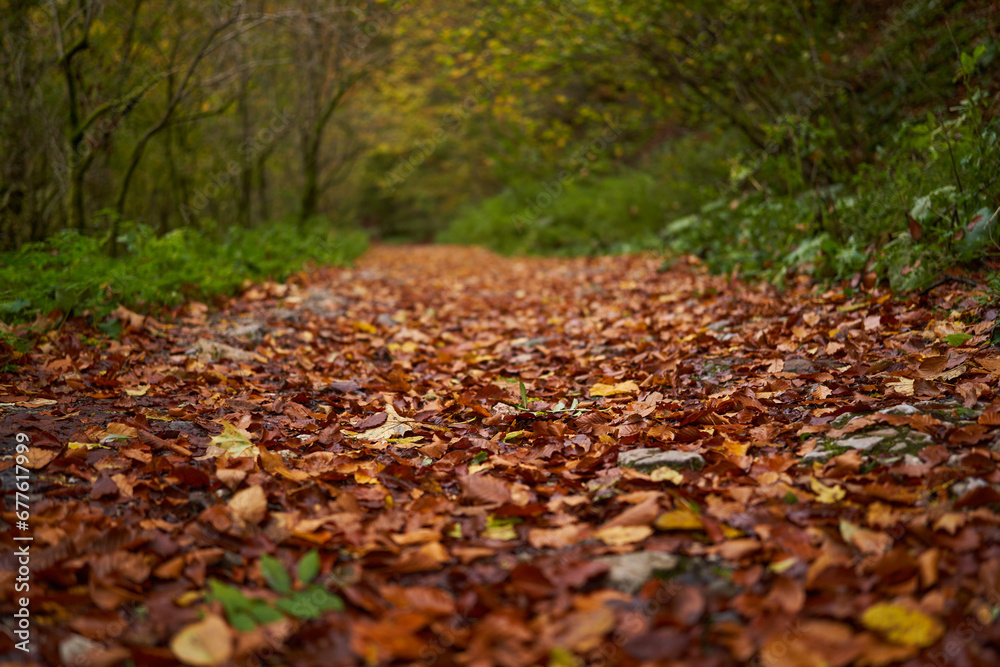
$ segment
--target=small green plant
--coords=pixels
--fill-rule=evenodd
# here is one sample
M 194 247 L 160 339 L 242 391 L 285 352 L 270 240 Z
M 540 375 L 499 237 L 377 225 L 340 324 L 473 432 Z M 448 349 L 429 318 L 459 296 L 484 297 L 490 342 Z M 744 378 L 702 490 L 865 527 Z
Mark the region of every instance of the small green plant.
M 280 620 L 287 616 L 302 619 L 318 619 L 327 611 L 341 611 L 345 608 L 342 599 L 315 581 L 319 575 L 320 561 L 318 552 L 314 549 L 308 552 L 299 562 L 294 583 L 292 576 L 275 557 L 263 555 L 260 562 L 261 573 L 269 588 L 280 597 L 272 601 L 264 599 L 247 597 L 239 588 L 213 579 L 209 580 L 209 592 L 205 600 L 219 602 L 223 608 L 229 623 L 235 630 L 248 631 L 258 626 Z

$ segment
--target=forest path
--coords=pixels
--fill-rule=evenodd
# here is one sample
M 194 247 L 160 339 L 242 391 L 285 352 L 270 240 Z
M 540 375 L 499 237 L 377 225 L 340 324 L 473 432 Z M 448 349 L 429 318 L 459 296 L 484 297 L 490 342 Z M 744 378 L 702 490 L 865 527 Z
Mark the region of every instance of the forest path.
M 0 386 L 0 439 L 8 456 L 19 431 L 32 439 L 26 454 L 0 459 L 6 541 L 30 533 L 32 638 L 37 664 L 170 664 L 253 664 L 254 659 L 287 664 L 635 665 L 667 660 L 692 665 L 892 664 L 922 659 L 957 664 L 998 664 L 1000 588 L 998 352 L 984 344 L 992 324 L 978 301 L 940 287 L 932 301 L 811 291 L 801 282 L 783 292 L 708 275 L 695 261 L 680 260 L 667 270 L 651 255 L 570 259 L 502 258 L 480 249 L 442 246 L 376 246 L 351 269 L 326 269 L 249 289 L 216 312 L 191 304 L 168 324 L 118 311 L 126 326 L 119 341 L 94 341 L 71 324 L 29 356 L 15 382 Z M 16 462 L 30 468 L 28 528 L 14 526 Z M 17 565 L 9 554 L 0 565 L 4 619 L 13 614 Z M 319 576 L 286 586 L 271 555 L 293 574 L 312 571 L 316 549 Z M 24 664 L 12 638 L 0 634 L 0 656 Z

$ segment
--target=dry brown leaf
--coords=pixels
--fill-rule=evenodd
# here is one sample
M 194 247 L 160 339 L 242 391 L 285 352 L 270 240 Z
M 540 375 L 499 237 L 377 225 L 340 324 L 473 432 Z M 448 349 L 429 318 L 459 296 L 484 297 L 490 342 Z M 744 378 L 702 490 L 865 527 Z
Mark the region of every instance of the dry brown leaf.
M 212 667 L 225 664 L 233 656 L 233 638 L 228 624 L 221 617 L 210 615 L 200 621 L 187 626 L 171 639 L 170 646 L 172 653 L 184 664 L 199 667 Z

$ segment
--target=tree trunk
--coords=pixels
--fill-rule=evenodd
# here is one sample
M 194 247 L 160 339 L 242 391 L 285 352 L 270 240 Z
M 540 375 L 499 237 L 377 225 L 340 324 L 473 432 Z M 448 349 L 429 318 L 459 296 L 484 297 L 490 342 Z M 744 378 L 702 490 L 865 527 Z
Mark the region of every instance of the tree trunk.
M 307 140 L 307 145 L 303 153 L 303 164 L 304 186 L 301 200 L 299 221 L 300 227 L 304 227 L 305 221 L 317 214 L 319 193 L 319 149 L 320 137 L 316 136 Z

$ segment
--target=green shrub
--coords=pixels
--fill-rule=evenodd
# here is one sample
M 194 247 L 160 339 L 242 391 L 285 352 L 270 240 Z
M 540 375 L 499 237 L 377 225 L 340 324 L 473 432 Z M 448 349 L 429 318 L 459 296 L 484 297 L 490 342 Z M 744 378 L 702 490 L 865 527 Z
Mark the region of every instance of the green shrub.
M 724 135 L 709 139 L 702 135 L 691 135 L 665 145 L 638 168 L 621 170 L 618 174 L 580 176 L 577 171 L 561 183 L 557 169 L 548 180 L 511 183 L 502 193 L 466 207 L 437 240 L 445 242 L 484 245 L 505 254 L 550 254 L 571 255 L 642 250 L 661 247 L 658 233 L 667 218 L 697 210 L 704 201 L 717 194 L 716 184 L 720 183 L 727 169 L 725 159 L 733 148 L 734 136 Z
M 553 182 L 511 186 L 499 195 L 467 208 L 440 238 L 451 242 L 483 244 L 504 253 L 588 253 L 661 247 L 669 253 L 698 255 L 715 272 L 739 271 L 742 276 L 782 281 L 789 271 L 807 271 L 819 279 L 840 281 L 868 269 L 887 279 L 894 289 L 904 291 L 928 286 L 944 269 L 957 263 L 976 263 L 997 250 L 1000 237 L 1000 144 L 993 100 L 971 82 L 972 76 L 987 49 L 961 55 L 957 67 L 968 97 L 956 106 L 902 123 L 871 164 L 863 164 L 844 182 L 821 187 L 808 184 L 790 156 L 743 149 L 728 136 L 692 136 L 674 143 L 646 165 L 646 173 L 635 171 L 578 181 L 555 196 Z
M 616 176 L 561 184 L 555 179 L 530 186 L 512 187 L 474 207 L 467 208 L 438 239 L 445 242 L 483 244 L 507 254 L 527 253 L 580 254 L 603 252 L 641 244 L 651 238 L 662 222 L 665 212 L 652 177 L 641 173 L 634 172 Z

